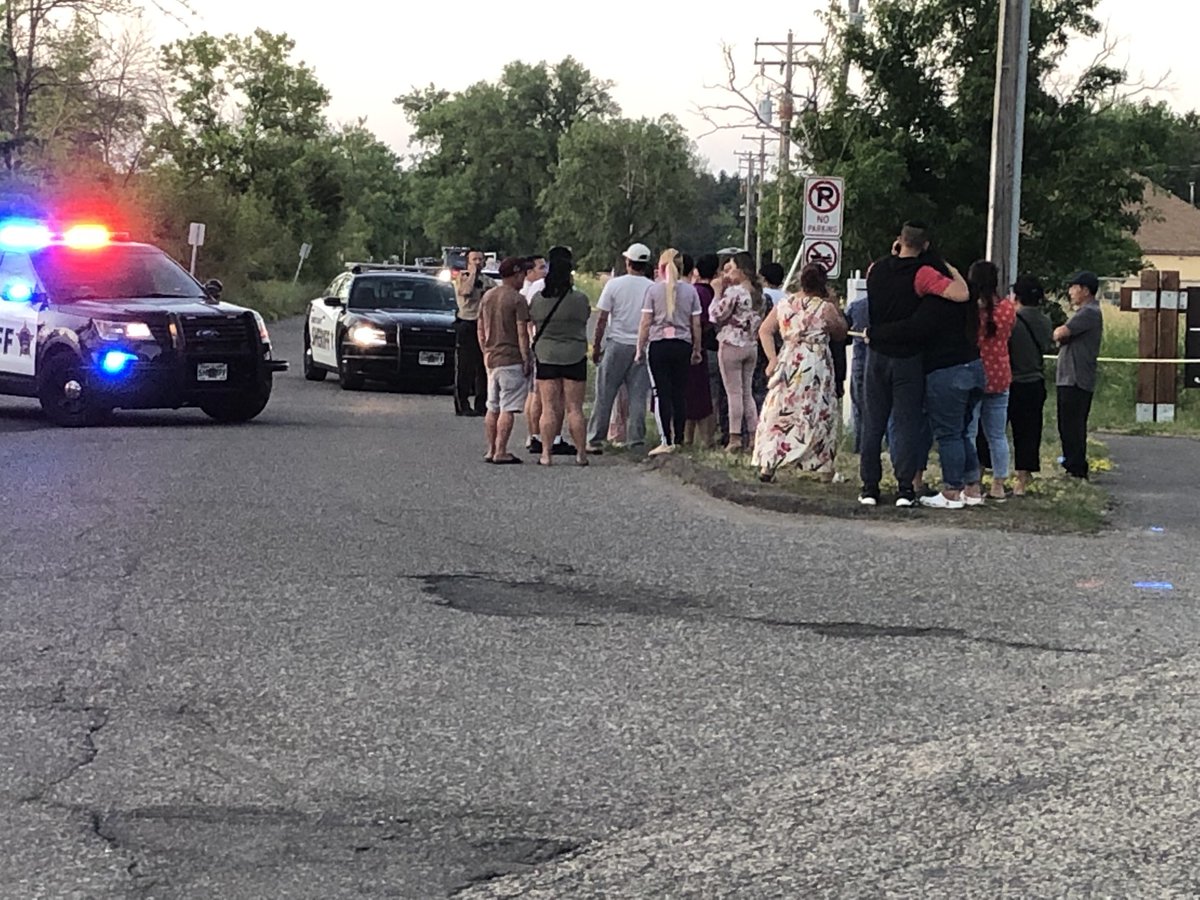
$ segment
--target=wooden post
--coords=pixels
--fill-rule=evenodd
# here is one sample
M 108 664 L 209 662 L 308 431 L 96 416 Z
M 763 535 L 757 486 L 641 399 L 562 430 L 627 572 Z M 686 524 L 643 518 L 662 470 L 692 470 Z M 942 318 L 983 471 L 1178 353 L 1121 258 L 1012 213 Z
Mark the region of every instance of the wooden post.
M 1179 339 L 1180 273 L 1176 271 L 1163 271 L 1161 275 L 1161 286 L 1157 328 L 1157 357 L 1163 359 L 1177 359 Z M 1155 422 L 1171 422 L 1175 420 L 1178 366 L 1174 364 L 1157 364 L 1155 400 Z
M 1188 299 L 1187 306 L 1186 322 L 1187 330 L 1185 344 L 1185 359 L 1200 359 L 1200 288 L 1190 288 L 1187 292 Z M 1184 379 L 1185 387 L 1191 389 L 1200 389 L 1200 364 L 1186 365 Z
M 1138 354 L 1139 358 L 1157 358 L 1160 274 L 1157 269 L 1142 270 L 1139 291 L 1133 296 L 1133 306 L 1139 313 L 1139 333 Z M 1135 416 L 1137 423 L 1155 422 L 1157 377 L 1155 364 L 1139 364 L 1135 402 Z

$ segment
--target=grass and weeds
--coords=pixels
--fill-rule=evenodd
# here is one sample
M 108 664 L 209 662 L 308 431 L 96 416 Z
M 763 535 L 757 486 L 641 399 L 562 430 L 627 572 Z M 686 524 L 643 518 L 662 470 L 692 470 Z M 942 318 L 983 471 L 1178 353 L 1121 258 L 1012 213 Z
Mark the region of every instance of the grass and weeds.
M 893 503 L 897 484 L 884 455 L 883 502 L 873 509 L 859 505 L 858 457 L 847 451 L 848 441 L 843 438 L 843 450 L 839 452 L 836 470 L 846 480 L 830 484 L 819 481 L 815 475 L 786 469 L 780 470 L 773 485 L 762 485 L 748 455 L 691 447 L 662 463 L 664 469 L 717 495 L 744 505 L 787 511 L 882 521 L 919 519 L 934 524 L 1041 533 L 1096 533 L 1104 524 L 1111 500 L 1101 484 L 1080 481 L 1059 474 L 1058 447 L 1048 441 L 1043 445 L 1043 473 L 1030 487 L 1027 496 L 1002 502 L 987 501 L 983 506 L 954 512 L 894 508 Z M 1105 444 L 1093 440 L 1088 442 L 1092 471 L 1099 473 L 1112 469 Z M 941 484 L 935 448 L 926 475 L 928 485 Z
M 226 284 L 222 299 L 257 311 L 269 322 L 304 313 L 312 299 L 322 296 L 327 284 L 301 282 L 294 284 L 289 281 L 249 281 L 244 284 Z

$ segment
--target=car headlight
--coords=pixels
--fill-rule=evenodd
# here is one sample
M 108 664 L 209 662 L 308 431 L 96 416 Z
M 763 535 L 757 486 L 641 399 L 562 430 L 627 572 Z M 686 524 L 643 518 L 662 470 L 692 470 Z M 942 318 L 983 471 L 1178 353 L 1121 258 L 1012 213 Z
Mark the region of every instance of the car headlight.
M 452 281 L 452 273 L 450 269 L 442 269 L 438 274 L 438 279 L 444 282 L 448 282 Z
M 259 312 L 251 310 L 253 315 L 259 332 L 260 339 L 264 345 L 270 346 L 271 341 L 265 320 Z
M 148 340 L 153 338 L 151 330 L 147 324 L 140 322 L 128 322 L 97 320 L 93 320 L 93 324 L 100 338 L 105 341 L 130 340 Z
M 362 346 L 378 346 L 386 344 L 387 340 L 386 334 L 380 327 L 367 323 L 362 323 L 352 327 L 349 331 L 349 337 L 352 342 Z

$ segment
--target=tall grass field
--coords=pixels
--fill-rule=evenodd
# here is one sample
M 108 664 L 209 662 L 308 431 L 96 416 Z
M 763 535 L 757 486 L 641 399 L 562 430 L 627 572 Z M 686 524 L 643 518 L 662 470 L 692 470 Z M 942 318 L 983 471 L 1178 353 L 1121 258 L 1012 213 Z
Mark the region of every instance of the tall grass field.
M 1140 423 L 1136 422 L 1135 405 L 1138 364 L 1101 361 L 1097 388 L 1090 417 L 1091 428 L 1146 433 L 1177 433 L 1200 434 L 1200 389 L 1185 389 L 1183 377 L 1183 366 L 1174 366 L 1178 388 L 1174 423 Z M 1124 312 L 1113 306 L 1104 305 L 1102 309 L 1104 318 L 1104 333 L 1100 357 L 1131 359 L 1138 357 L 1139 316 L 1137 312 Z M 1181 314 L 1179 344 L 1174 358 L 1184 358 L 1185 321 Z M 1049 385 L 1053 384 L 1053 360 L 1047 360 Z M 1054 422 L 1052 407 L 1049 420 Z M 1047 406 L 1054 407 L 1052 399 Z

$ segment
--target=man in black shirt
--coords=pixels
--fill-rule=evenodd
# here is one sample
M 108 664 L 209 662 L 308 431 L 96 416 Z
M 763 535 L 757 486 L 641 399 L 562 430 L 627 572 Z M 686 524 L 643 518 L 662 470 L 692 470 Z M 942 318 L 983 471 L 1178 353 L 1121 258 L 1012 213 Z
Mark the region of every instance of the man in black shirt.
M 912 507 L 916 502 L 913 480 L 920 463 L 918 457 L 923 443 L 925 374 L 922 359 L 923 342 L 877 339 L 872 335 L 864 379 L 864 416 L 860 464 L 861 488 L 860 503 L 874 507 L 879 501 L 882 474 L 881 451 L 889 419 L 894 419 L 892 437 L 898 487 L 897 507 Z M 873 263 L 867 275 L 868 306 L 872 332 L 876 327 L 911 319 L 924 296 L 937 296 L 953 302 L 966 302 L 971 295 L 961 273 L 929 252 L 930 242 L 928 227 L 918 222 L 906 222 L 890 255 Z

